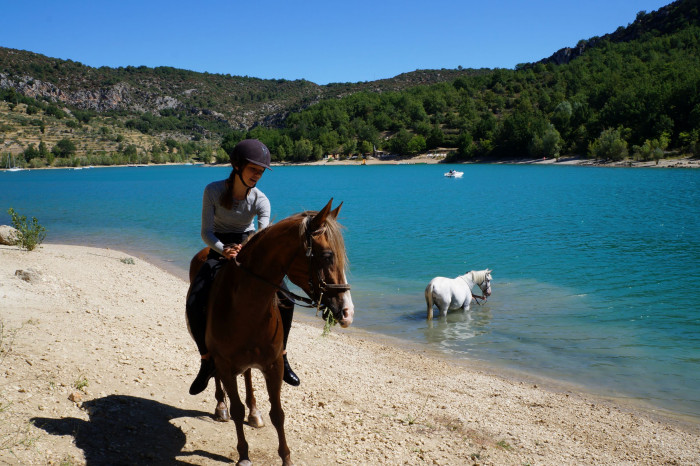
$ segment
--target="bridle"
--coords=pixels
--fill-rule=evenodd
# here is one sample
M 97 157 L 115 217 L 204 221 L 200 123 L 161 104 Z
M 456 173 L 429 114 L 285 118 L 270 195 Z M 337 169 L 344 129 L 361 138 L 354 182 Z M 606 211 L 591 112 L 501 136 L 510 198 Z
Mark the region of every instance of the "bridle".
M 473 294 L 472 296 L 477 304 L 481 305 L 481 303 L 479 303 L 478 299 L 482 299 L 485 303 L 486 301 L 486 295 L 485 297 L 486 290 L 483 289 L 481 285 L 477 285 L 481 290 L 483 294 L 482 296 L 478 296 Z M 486 289 L 488 289 L 490 284 L 490 280 L 486 278 L 485 279 L 483 283 L 482 281 L 482 284 L 486 283 Z
M 328 293 L 338 294 L 350 290 L 351 286 L 348 284 L 330 284 L 325 281 L 323 275 L 323 267 L 318 265 L 318 261 L 313 251 L 313 242 L 312 233 L 308 227 L 308 216 L 307 219 L 306 232 L 306 255 L 309 265 L 309 285 L 312 290 L 317 289 L 319 292 L 318 302 L 320 303 L 324 294 L 330 294 Z M 313 269 L 315 263 L 317 265 L 315 274 Z M 316 279 L 316 286 L 314 286 L 314 276 Z
M 317 289 L 318 293 L 317 298 L 300 296 L 290 291 L 245 267 L 236 259 L 234 259 L 235 265 L 247 273 L 271 286 L 286 295 L 296 305 L 307 308 L 315 308 L 320 312 L 322 305 L 323 294 L 339 294 L 351 289 L 350 284 L 330 284 L 325 281 L 323 274 L 323 268 L 318 265 L 318 260 L 313 252 L 313 244 L 312 233 L 308 227 L 308 221 L 311 216 L 307 216 L 305 220 L 305 253 L 309 266 L 309 286 L 312 292 Z M 317 265 L 315 272 L 314 271 L 314 265 Z M 288 266 L 285 270 L 289 270 Z M 314 284 L 314 277 L 316 280 Z

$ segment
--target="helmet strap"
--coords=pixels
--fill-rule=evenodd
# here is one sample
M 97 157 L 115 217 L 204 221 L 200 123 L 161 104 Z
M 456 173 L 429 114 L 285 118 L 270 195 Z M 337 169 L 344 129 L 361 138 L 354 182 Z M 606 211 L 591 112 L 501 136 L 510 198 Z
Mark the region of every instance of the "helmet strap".
M 234 166 L 234 172 L 238 177 L 242 184 L 247 188 L 246 191 L 246 197 L 247 197 L 250 191 L 254 186 L 250 186 L 243 180 L 242 175 L 242 170 L 238 170 L 238 168 Z

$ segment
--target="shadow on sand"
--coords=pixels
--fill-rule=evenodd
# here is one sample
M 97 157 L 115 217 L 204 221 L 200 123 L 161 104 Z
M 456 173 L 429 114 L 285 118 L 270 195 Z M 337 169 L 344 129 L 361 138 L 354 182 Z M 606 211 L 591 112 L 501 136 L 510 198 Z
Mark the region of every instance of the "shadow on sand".
M 76 447 L 83 450 L 87 465 L 134 465 L 138 464 L 159 465 L 184 465 L 189 463 L 176 457 L 197 456 L 212 462 L 233 463 L 232 459 L 202 451 L 182 452 L 187 437 L 180 429 L 169 422 L 173 419 L 183 417 L 211 417 L 211 414 L 194 410 L 184 410 L 147 399 L 122 395 L 111 395 L 85 402 L 82 406 L 90 416 L 88 421 L 75 418 L 52 419 L 35 417 L 31 420 L 36 426 L 53 435 L 74 435 Z

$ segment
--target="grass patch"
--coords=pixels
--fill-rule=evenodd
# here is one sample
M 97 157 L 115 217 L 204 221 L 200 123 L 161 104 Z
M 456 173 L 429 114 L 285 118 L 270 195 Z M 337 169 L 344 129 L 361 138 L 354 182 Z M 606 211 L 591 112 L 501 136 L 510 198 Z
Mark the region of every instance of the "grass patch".
M 512 450 L 512 446 L 508 444 L 505 440 L 501 440 L 496 443 L 497 446 L 505 450 Z
M 414 425 L 418 420 L 422 414 L 427 404 L 428 398 L 427 396 L 426 399 L 423 405 L 420 410 L 415 416 L 410 414 L 405 418 L 403 422 L 408 425 Z
M 79 377 L 74 383 L 74 387 L 78 390 L 83 390 L 83 388 L 86 388 L 89 384 L 88 379 L 83 376 Z

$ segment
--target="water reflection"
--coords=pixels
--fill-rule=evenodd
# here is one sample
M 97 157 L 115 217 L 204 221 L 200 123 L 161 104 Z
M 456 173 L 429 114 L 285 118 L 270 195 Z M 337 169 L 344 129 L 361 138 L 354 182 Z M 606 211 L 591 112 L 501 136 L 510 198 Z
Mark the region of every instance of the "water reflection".
M 481 306 L 477 305 L 473 305 L 469 311 L 458 310 L 448 312 L 445 317 L 437 316 L 430 321 L 426 321 L 426 325 L 423 330 L 423 334 L 426 342 L 448 350 L 457 350 L 468 353 L 471 345 L 467 340 L 473 339 L 481 335 L 487 334 L 491 331 L 490 326 L 492 319 L 490 305 L 487 303 Z

